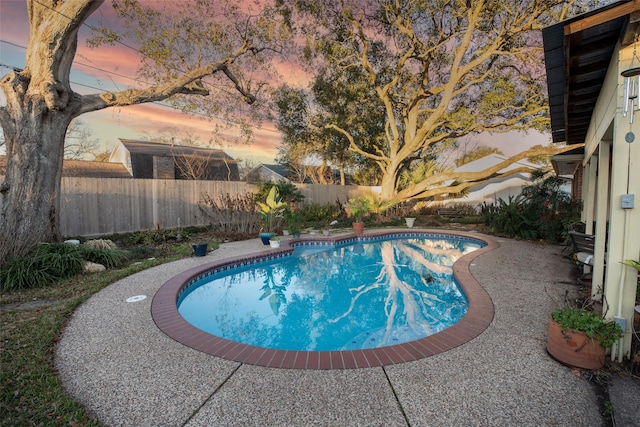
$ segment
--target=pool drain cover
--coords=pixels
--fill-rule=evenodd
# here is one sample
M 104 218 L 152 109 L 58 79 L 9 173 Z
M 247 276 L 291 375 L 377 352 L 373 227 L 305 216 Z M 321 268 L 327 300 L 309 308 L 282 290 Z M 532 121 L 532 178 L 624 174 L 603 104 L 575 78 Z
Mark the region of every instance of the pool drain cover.
M 147 298 L 147 296 L 145 295 L 136 295 L 138 296 L 133 296 L 126 299 L 126 302 L 130 303 L 133 302 L 138 302 L 143 300 Z

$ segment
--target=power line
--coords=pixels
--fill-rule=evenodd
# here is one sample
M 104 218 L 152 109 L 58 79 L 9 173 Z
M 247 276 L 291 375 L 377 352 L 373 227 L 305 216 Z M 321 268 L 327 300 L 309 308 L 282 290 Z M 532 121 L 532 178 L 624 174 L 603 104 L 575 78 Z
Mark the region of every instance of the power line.
M 151 57 L 138 49 L 131 46 L 123 42 L 117 38 L 115 38 L 114 43 L 119 44 L 127 48 L 132 50 L 141 56 L 149 59 L 155 62 L 161 63 L 168 68 L 180 73 L 184 74 L 187 72 L 172 64 L 164 63 L 164 62 Z M 71 21 L 73 21 L 71 17 L 65 15 L 59 11 L 54 9 L 49 6 L 44 4 L 37 0 L 34 0 L 35 2 L 48 9 Z M 93 32 L 100 33 L 99 29 L 93 27 L 85 22 L 83 22 L 82 25 L 88 28 Z M 218 90 L 222 90 L 226 88 L 217 87 Z M 135 81 L 139 80 L 127 77 Z M 104 16 L 100 10 L 101 16 L 105 17 Z M 212 87 L 216 87 L 214 84 Z
M 74 59 L 74 64 L 85 67 L 100 71 L 110 76 L 116 76 L 124 78 L 143 84 L 150 85 L 154 83 L 143 81 L 138 78 L 125 75 L 110 70 L 106 70 L 102 68 L 91 65 L 75 60 Z M 21 45 L 4 40 L 0 40 L 1 43 L 5 43 L 18 48 L 25 49 L 25 51 L 28 47 Z M 225 88 L 211 84 L 211 86 L 221 91 Z M 7 68 L 11 68 L 15 71 L 22 71 L 22 69 L 17 68 L 10 66 L 6 66 Z M 83 55 L 76 54 L 76 55 L 88 60 L 90 60 Z M 114 85 L 118 86 L 117 85 L 114 81 Z M 103 90 L 102 88 L 97 90 Z
M 280 133 L 276 130 L 264 128 L 260 128 L 250 124 L 246 124 L 226 118 L 217 116 L 211 116 L 200 112 L 195 111 L 188 113 L 190 114 L 224 122 L 235 125 L 245 125 L 255 129 L 259 129 L 267 132 Z M 116 86 L 118 85 L 111 78 L 111 76 L 116 76 L 128 79 L 138 83 L 149 84 L 153 84 L 148 82 L 143 82 L 139 79 L 121 74 L 98 67 L 83 63 L 75 60 L 73 63 L 80 66 L 84 66 L 101 72 L 105 73 Z M 100 91 L 102 92 L 106 89 L 77 82 L 70 80 L 74 85 Z M 159 101 L 153 101 L 149 103 L 170 109 L 177 112 L 177 109 Z M 0 43 L 5 43 L 18 48 L 27 50 L 26 46 L 21 45 L 0 39 Z M 15 72 L 20 72 L 24 70 L 7 64 L 0 63 L 0 67 L 3 67 L 11 69 Z M 222 90 L 220 87 L 218 90 Z
M 0 42 L 2 42 L 19 48 L 26 49 L 26 47 L 21 45 L 16 44 L 8 41 L 2 40 L 0 40 Z
M 153 58 L 152 58 L 139 50 L 115 38 L 114 42 L 134 51 L 138 54 L 153 61 L 162 63 L 167 67 L 184 75 L 185 71 L 171 64 L 167 64 Z M 57 10 L 43 3 L 38 0 L 34 0 L 34 2 L 45 8 L 50 10 L 67 19 L 73 22 L 72 18 Z M 100 33 L 98 29 L 93 27 L 85 22 L 83 21 L 81 25 L 86 27 L 95 32 Z M 211 83 L 212 87 L 223 92 L 229 93 L 225 87 L 217 87 Z M 228 122 L 234 124 L 236 123 L 227 119 L 219 117 L 211 117 L 216 119 Z M 139 80 L 135 78 L 124 76 L 120 76 L 129 79 L 139 83 Z M 118 75 L 118 74 L 98 68 L 91 67 L 104 72 Z M 195 112 L 191 114 L 196 114 L 205 117 L 210 117 L 202 113 Z M 251 127 L 256 127 L 252 125 L 248 125 Z M 26 46 L 21 48 L 26 49 Z M 144 84 L 152 84 L 150 83 L 143 83 Z M 100 14 L 104 16 L 101 11 Z M 102 90 L 101 88 L 96 90 Z
M 14 67 L 14 66 L 9 65 L 1 63 L 0 62 L 0 67 L 8 68 L 9 69 L 13 70 L 13 71 L 18 73 L 23 71 L 22 69 Z

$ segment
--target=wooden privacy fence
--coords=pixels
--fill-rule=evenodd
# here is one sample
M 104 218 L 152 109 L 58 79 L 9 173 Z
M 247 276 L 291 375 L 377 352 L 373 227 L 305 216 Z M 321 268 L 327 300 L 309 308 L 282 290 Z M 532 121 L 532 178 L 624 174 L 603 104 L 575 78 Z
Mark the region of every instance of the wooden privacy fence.
M 86 237 L 138 231 L 160 228 L 174 228 L 180 226 L 201 226 L 208 225 L 208 221 L 199 210 L 198 203 L 205 192 L 214 198 L 222 194 L 236 195 L 256 191 L 256 185 L 238 181 L 210 181 L 129 179 L 111 178 L 107 179 L 63 177 L 61 184 L 60 213 L 60 232 L 65 237 L 79 236 Z M 320 204 L 344 202 L 349 198 L 367 194 L 375 194 L 376 187 L 296 184 L 305 197 L 305 204 Z

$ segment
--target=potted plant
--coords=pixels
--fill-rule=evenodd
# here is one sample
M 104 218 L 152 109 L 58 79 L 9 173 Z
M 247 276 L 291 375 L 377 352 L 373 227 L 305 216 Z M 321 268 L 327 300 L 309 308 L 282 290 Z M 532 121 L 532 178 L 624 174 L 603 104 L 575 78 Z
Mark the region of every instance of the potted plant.
M 273 235 L 275 236 L 271 236 L 269 240 L 269 243 L 272 248 L 276 248 L 280 247 L 280 243 L 281 241 L 280 237 Z
M 334 220 L 329 223 L 323 226 L 322 229 L 322 233 L 324 236 L 328 236 L 331 234 L 332 226 L 333 226 L 339 223 L 338 222 L 337 220 Z
M 282 217 L 287 205 L 287 203 L 281 200 L 278 194 L 276 186 L 272 186 L 264 203 L 260 202 L 257 202 L 258 208 L 263 220 L 263 227 L 260 236 L 264 245 L 269 245 L 269 238 L 274 235 L 273 229 L 276 218 Z
M 415 221 L 415 217 L 411 215 L 415 207 L 415 203 L 413 201 L 405 203 L 401 206 L 400 207 L 400 212 L 402 213 L 408 228 L 413 228 Z
M 300 237 L 301 231 L 300 226 L 298 225 L 292 225 L 288 227 L 291 234 L 294 238 L 296 238 Z
M 606 348 L 610 347 L 624 335 L 620 326 L 616 322 L 608 320 L 598 313 L 584 308 L 564 307 L 554 311 L 551 315 L 548 331 L 547 350 L 555 359 L 567 365 L 588 369 L 600 369 L 604 364 L 606 352 Z
M 289 210 L 291 209 L 286 209 L 284 213 L 284 219 L 287 226 L 288 230 L 292 236 L 296 238 L 300 236 L 300 229 L 301 229 L 300 225 L 302 221 L 302 217 L 300 213 Z
M 349 217 L 353 218 L 352 225 L 356 234 L 363 234 L 364 224 L 363 219 L 365 215 L 369 213 L 373 204 L 373 199 L 369 196 L 361 196 L 361 197 L 349 199 L 347 203 L 347 213 Z

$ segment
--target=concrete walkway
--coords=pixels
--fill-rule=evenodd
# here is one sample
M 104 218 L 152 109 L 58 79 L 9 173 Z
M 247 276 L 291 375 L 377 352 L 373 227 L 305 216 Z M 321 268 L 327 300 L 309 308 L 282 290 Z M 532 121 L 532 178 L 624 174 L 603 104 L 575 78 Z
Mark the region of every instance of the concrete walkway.
M 162 284 L 177 273 L 201 264 L 264 249 L 258 239 L 225 244 L 205 257 L 187 259 L 156 267 L 126 278 L 97 293 L 77 310 L 63 334 L 56 351 L 56 364 L 67 391 L 108 426 L 352 426 L 458 426 L 462 425 L 539 426 L 602 426 L 594 389 L 589 382 L 549 357 L 545 349 L 548 314 L 562 302 L 566 290 L 574 290 L 571 264 L 561 253 L 562 247 L 499 239 L 500 248 L 476 257 L 470 271 L 489 293 L 495 306 L 495 317 L 488 329 L 474 340 L 447 352 L 413 362 L 377 368 L 319 371 L 274 369 L 246 365 L 209 356 L 181 345 L 159 331 L 150 316 L 151 299 Z M 640 399 L 632 385 L 620 388 L 620 400 L 638 408 Z M 146 294 L 146 300 L 126 302 L 128 298 Z

